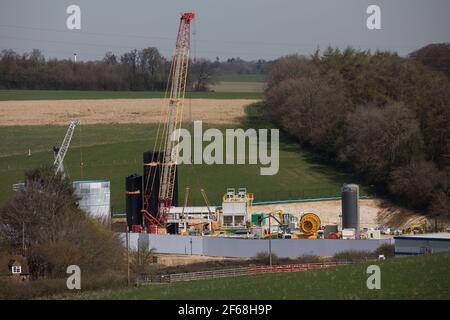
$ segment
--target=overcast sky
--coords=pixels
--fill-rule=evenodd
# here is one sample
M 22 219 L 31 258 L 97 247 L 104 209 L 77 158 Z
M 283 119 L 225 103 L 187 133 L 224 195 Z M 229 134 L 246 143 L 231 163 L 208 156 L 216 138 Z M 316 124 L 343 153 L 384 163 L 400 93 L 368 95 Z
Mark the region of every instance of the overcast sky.
M 38 47 L 46 56 L 61 58 L 71 57 L 75 51 L 81 60 L 92 60 L 101 59 L 107 50 L 119 54 L 137 48 L 156 46 L 164 56 L 170 56 L 174 45 L 180 12 L 191 11 L 196 12 L 197 18 L 193 27 L 192 54 L 197 57 L 219 58 L 240 57 L 246 59 L 271 59 L 291 53 L 311 54 L 316 48 L 324 49 L 329 45 L 343 48 L 349 45 L 361 49 L 378 49 L 395 51 L 404 55 L 429 43 L 450 42 L 450 0 L 444 0 L 281 0 L 69 0 L 0 0 L 0 49 L 11 48 L 21 53 Z M 74 3 L 81 8 L 81 30 L 67 30 L 66 25 L 66 8 Z M 381 7 L 381 30 L 368 30 L 366 26 L 367 15 L 366 10 L 371 3 Z

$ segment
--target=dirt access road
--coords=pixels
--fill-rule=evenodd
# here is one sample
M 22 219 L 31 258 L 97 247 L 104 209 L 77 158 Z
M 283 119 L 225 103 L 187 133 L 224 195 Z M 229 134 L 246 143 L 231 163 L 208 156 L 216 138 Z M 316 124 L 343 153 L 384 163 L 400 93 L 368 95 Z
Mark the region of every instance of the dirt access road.
M 66 125 L 69 120 L 77 118 L 84 124 L 111 123 L 154 123 L 161 120 L 161 110 L 166 110 L 168 102 L 163 99 L 108 99 L 100 100 L 50 100 L 28 101 L 0 101 L 0 126 L 33 125 Z M 214 123 L 218 124 L 235 123 L 245 115 L 244 107 L 259 100 L 241 99 L 222 100 L 218 99 L 194 99 L 185 102 L 183 116 L 183 120 L 187 121 L 196 120 L 201 120 L 206 123 Z

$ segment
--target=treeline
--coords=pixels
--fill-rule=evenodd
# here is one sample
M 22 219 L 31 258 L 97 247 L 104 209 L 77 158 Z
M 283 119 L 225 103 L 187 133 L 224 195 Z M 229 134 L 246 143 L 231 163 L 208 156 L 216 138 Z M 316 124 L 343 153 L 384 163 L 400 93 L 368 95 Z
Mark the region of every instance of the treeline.
M 359 51 L 349 48 L 342 52 L 337 49 L 328 48 L 324 53 L 317 53 L 309 58 L 296 55 L 284 57 L 274 62 L 269 73 L 264 106 L 265 117 L 296 138 L 302 144 L 350 168 L 367 182 L 413 208 L 427 210 L 435 214 L 450 217 L 450 185 L 449 181 L 450 141 L 450 82 L 443 73 L 434 71 L 413 59 L 399 57 L 396 53 Z
M 46 59 L 40 51 L 36 49 L 29 53 L 19 54 L 12 50 L 4 50 L 0 52 L 0 89 L 36 89 L 59 90 L 149 90 L 162 91 L 166 89 L 171 61 L 163 57 L 156 48 L 151 47 L 140 50 L 133 50 L 118 56 L 108 51 L 101 61 L 75 62 L 69 59 Z M 213 62 L 206 59 L 199 59 L 191 60 L 188 76 L 188 90 L 201 91 L 208 90 L 208 85 L 213 82 L 213 76 L 217 74 L 227 74 L 231 73 L 246 74 L 265 73 L 268 62 L 261 60 L 248 62 L 238 58 L 232 58 L 222 62 L 218 58 Z
M 221 63 L 220 59 L 217 56 L 212 66 L 218 74 L 265 74 L 268 72 L 271 62 L 263 59 L 259 59 L 255 61 L 247 61 L 240 58 L 229 58 Z
M 435 44 L 431 44 L 419 49 L 419 50 L 413 52 L 409 55 L 411 58 L 421 62 L 424 64 L 429 66 L 436 70 L 444 72 L 450 79 L 450 43 L 437 43 Z
M 147 48 L 142 50 L 133 50 L 124 54 L 119 57 L 110 52 L 106 53 L 102 61 L 86 62 L 77 62 L 67 59 L 60 60 L 56 59 L 46 59 L 38 49 L 21 55 L 11 50 L 3 50 L 0 54 L 0 88 L 7 89 L 90 90 L 164 90 L 166 85 L 169 63 L 161 56 L 156 48 Z

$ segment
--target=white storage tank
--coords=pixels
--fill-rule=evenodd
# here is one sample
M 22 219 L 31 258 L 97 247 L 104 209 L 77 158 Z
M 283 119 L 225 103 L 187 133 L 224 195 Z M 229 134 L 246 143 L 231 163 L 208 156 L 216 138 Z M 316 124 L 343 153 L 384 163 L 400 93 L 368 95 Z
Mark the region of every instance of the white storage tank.
M 99 220 L 102 222 L 109 224 L 110 220 L 111 213 L 110 192 L 110 181 L 102 180 L 85 180 L 81 181 L 74 181 L 73 186 L 75 190 L 75 194 L 80 198 L 79 203 L 79 207 L 84 211 L 90 216 Z

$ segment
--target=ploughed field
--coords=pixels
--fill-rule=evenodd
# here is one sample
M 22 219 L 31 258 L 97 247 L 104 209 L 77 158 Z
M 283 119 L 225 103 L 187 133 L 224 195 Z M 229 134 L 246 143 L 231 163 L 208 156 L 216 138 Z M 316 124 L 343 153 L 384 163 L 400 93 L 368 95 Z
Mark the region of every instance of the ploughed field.
M 167 108 L 168 100 L 156 98 L 154 99 L 96 99 L 88 100 L 84 99 L 64 100 L 34 100 L 0 101 L 0 126 L 33 125 L 66 125 L 72 119 L 79 118 L 82 124 L 115 123 L 158 123 L 163 119 Z M 201 120 L 208 123 L 235 123 L 245 116 L 244 107 L 259 100 L 247 99 L 186 99 L 183 110 L 183 119 L 187 121 L 192 120 Z

